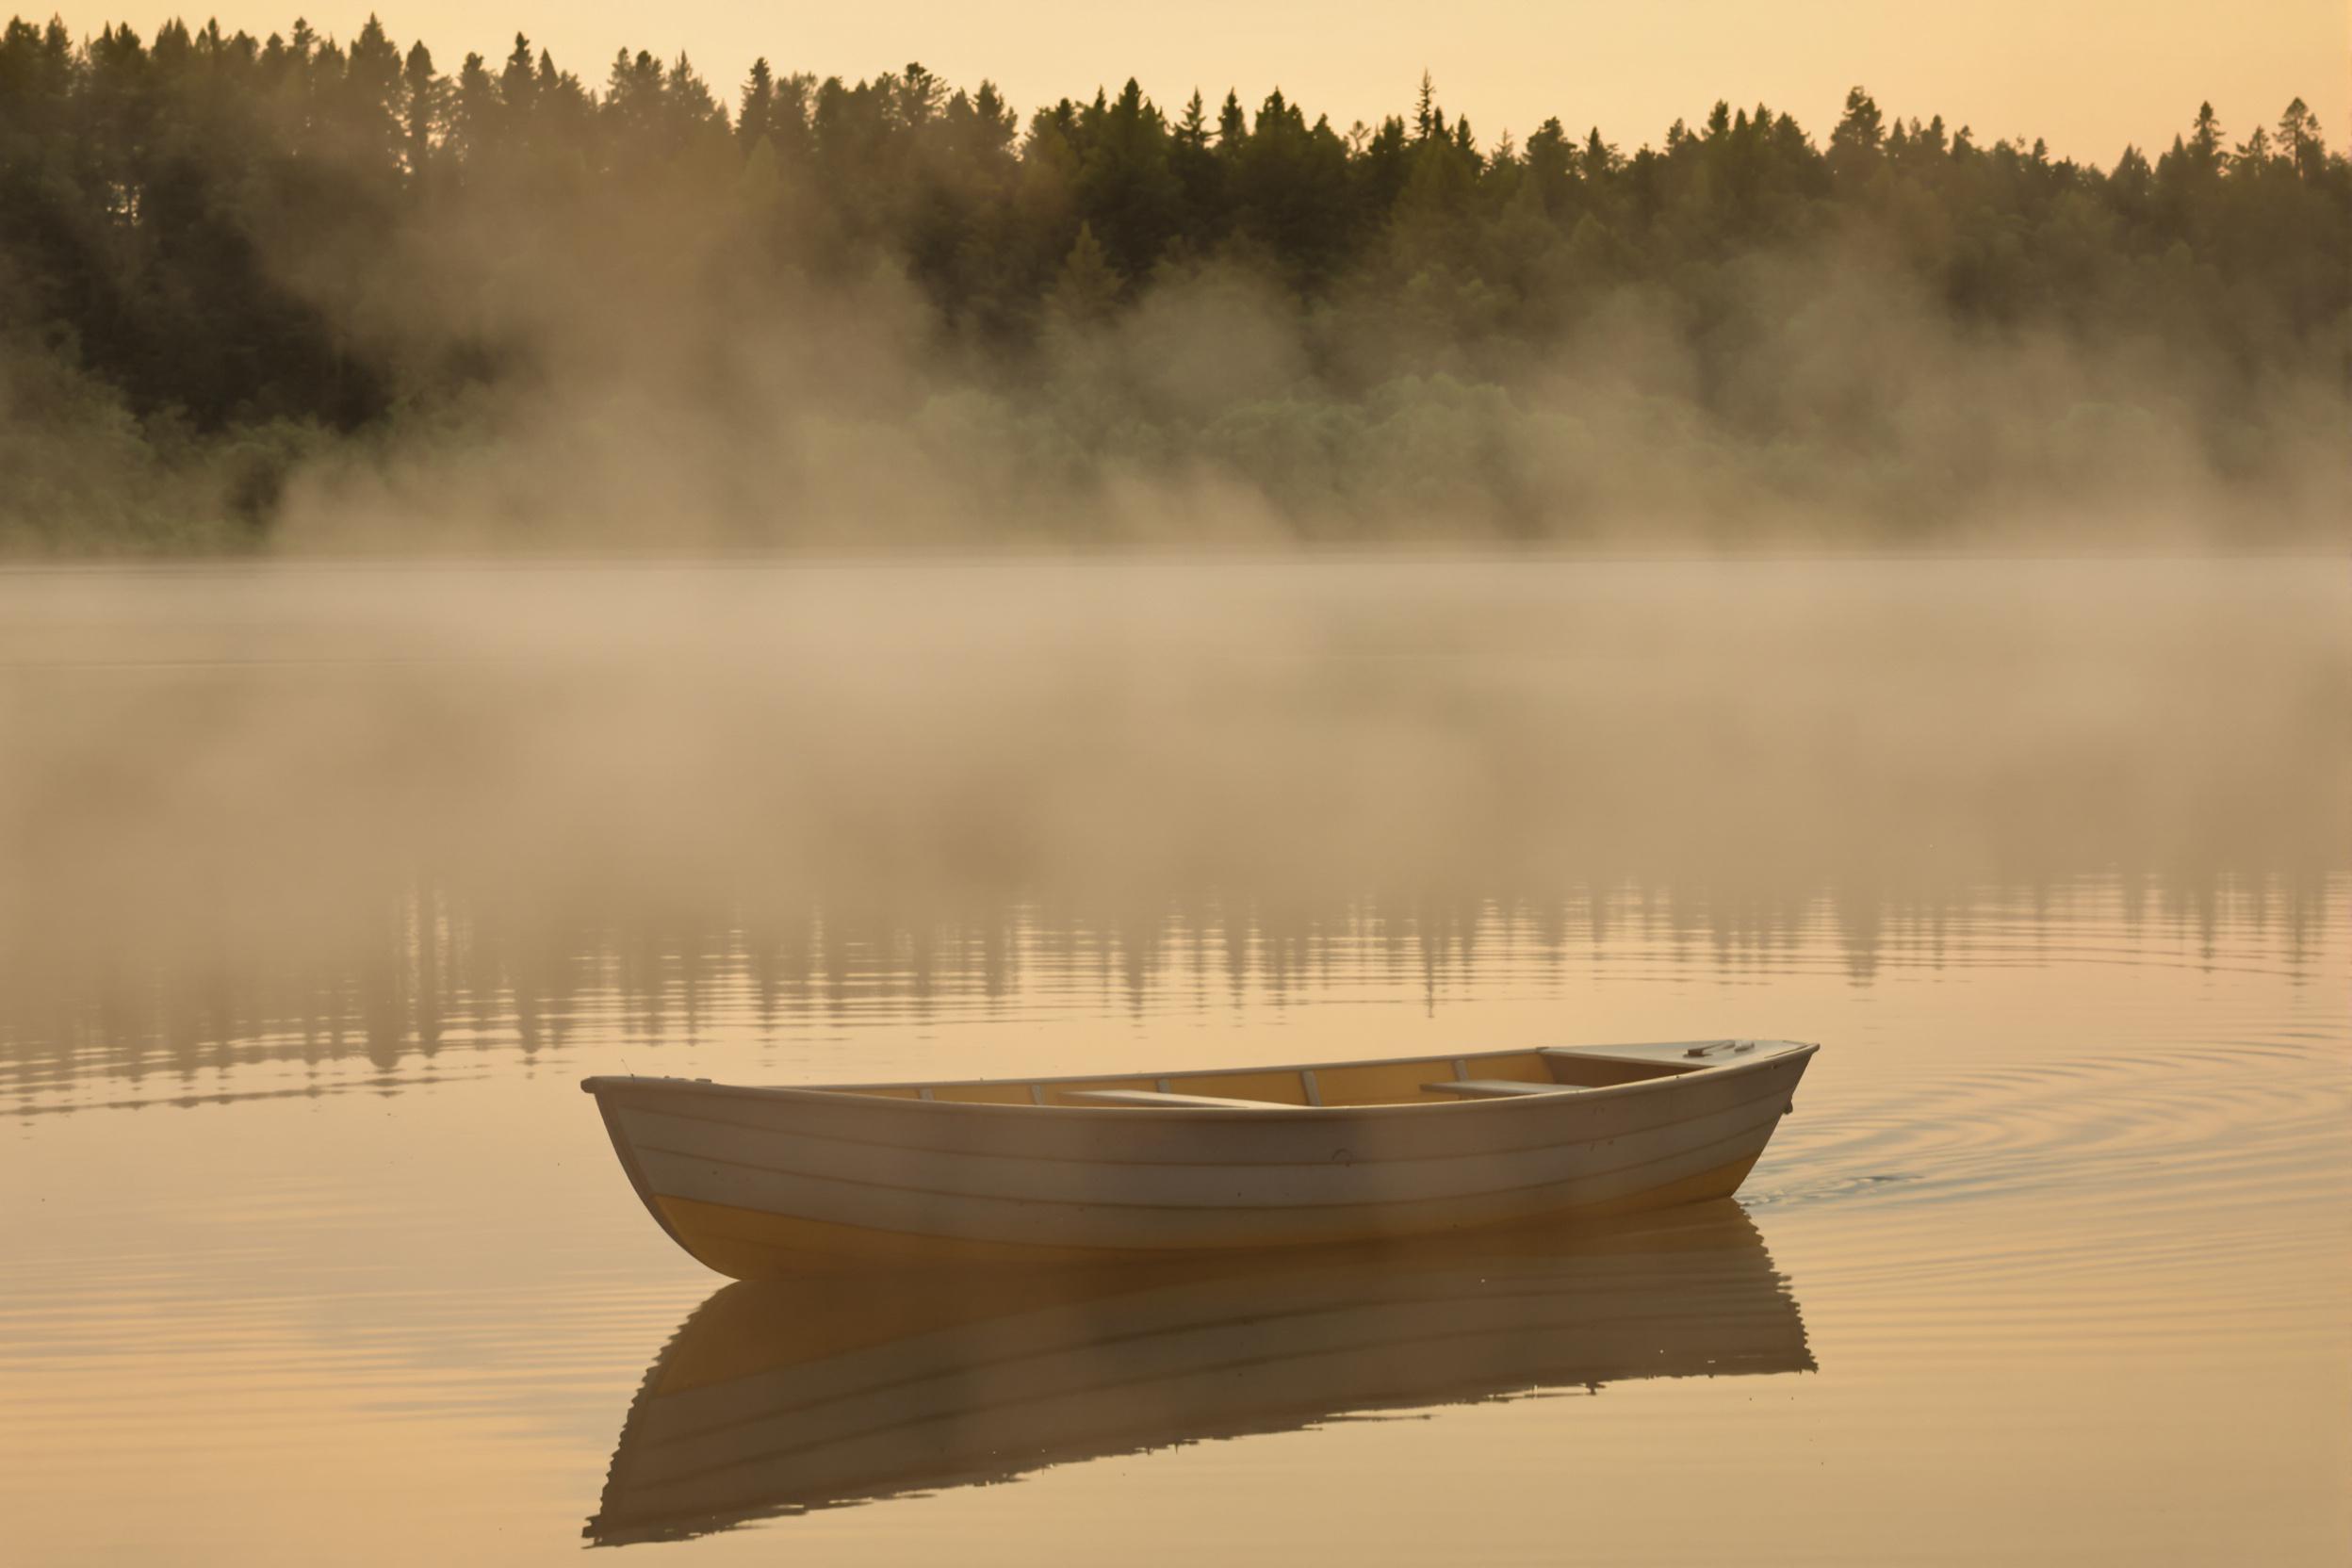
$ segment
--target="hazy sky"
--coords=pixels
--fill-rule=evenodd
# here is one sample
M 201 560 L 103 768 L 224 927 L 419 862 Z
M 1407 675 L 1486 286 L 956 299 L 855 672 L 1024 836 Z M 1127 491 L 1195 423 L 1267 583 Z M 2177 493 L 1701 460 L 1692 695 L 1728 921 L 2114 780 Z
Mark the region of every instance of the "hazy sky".
M 1449 108 L 1467 113 L 1484 142 L 1559 114 L 1573 129 L 1595 123 L 1628 149 L 1656 139 L 1676 116 L 1698 121 L 1717 97 L 1788 109 L 1823 137 L 1851 84 L 1866 84 L 1887 112 L 1971 123 L 1981 139 L 2045 136 L 2057 153 L 2109 161 L 2126 141 L 2161 146 L 2210 98 L 2234 142 L 2298 94 L 2312 106 L 2335 146 L 2352 126 L 2352 33 L 2345 0 L 1983 0 L 1924 4 L 1892 0 L 1190 0 L 1171 6 L 1116 6 L 1098 0 L 1027 0 L 1009 7 L 919 0 L 873 7 L 757 5 L 732 0 L 229 0 L 216 11 L 223 25 L 266 34 L 302 13 L 321 31 L 347 38 L 374 8 L 403 45 L 421 35 L 447 71 L 469 49 L 501 57 L 519 27 L 596 87 L 621 44 L 674 57 L 681 48 L 729 99 L 752 57 L 764 54 L 780 69 L 858 76 L 918 60 L 957 86 L 993 78 L 1021 110 L 1134 75 L 1163 104 L 1179 104 L 1197 84 L 1213 103 L 1231 85 L 1252 106 L 1275 85 L 1339 125 L 1405 109 L 1425 66 Z M 76 33 L 94 31 L 111 12 L 67 0 L 62 14 Z M 129 14 L 143 34 L 171 10 Z

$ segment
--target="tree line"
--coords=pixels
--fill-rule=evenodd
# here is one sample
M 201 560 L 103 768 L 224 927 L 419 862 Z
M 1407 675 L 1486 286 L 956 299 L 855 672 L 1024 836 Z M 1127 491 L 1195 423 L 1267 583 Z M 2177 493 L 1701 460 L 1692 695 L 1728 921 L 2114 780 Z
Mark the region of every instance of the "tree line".
M 1828 256 L 1903 287 L 1961 340 L 2157 346 L 2195 372 L 2197 414 L 2223 470 L 2262 468 L 2262 431 L 2228 427 L 2230 404 L 2289 380 L 2344 392 L 2352 374 L 2352 170 L 2302 102 L 2234 139 L 2207 106 L 2155 155 L 2127 146 L 2108 168 L 1884 111 L 1858 87 L 1823 139 L 1770 106 L 1725 105 L 1633 152 L 1552 118 L 1524 136 L 1483 139 L 1424 82 L 1410 111 L 1342 130 L 1283 95 L 1159 106 L 1135 84 L 1018 114 L 991 84 L 956 90 L 916 64 L 855 82 L 752 66 L 727 104 L 688 61 L 621 51 L 596 88 L 519 36 L 502 62 L 470 55 L 447 73 L 422 41 L 402 49 L 374 19 L 346 43 L 302 24 L 264 39 L 170 21 L 148 41 L 124 24 L 75 41 L 59 21 L 11 20 L 0 37 L 0 447 L 52 480 L 0 492 L 20 529 L 77 503 L 56 453 L 90 436 L 126 460 L 234 450 L 222 507 L 262 528 L 286 465 L 341 438 L 446 419 L 539 373 L 546 335 L 606 331 L 596 310 L 560 315 L 549 300 L 592 285 L 622 318 L 645 300 L 725 301 L 721 320 L 887 278 L 919 304 L 925 372 L 1015 398 L 1055 374 L 1059 351 L 1132 315 L 1172 280 L 1242 273 L 1295 310 L 1312 398 L 1362 407 L 1404 377 L 1513 391 L 1629 299 L 1674 326 L 1694 410 L 1764 441 L 1866 416 L 1744 373 L 1766 312 L 1756 280 L 1775 260 L 1802 270 Z

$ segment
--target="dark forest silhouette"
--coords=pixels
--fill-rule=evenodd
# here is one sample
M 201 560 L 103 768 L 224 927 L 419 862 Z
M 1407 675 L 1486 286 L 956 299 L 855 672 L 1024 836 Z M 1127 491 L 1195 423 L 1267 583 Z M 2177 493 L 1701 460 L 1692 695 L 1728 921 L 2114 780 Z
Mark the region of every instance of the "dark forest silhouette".
M 1350 466 L 1401 443 L 1416 454 L 1384 484 L 1435 514 L 1459 505 L 1503 531 L 1560 532 L 1555 481 L 1497 444 L 1550 365 L 1595 365 L 1621 317 L 1670 336 L 1680 358 L 1658 386 L 1640 348 L 1622 350 L 1618 384 L 1772 458 L 1754 473 L 1892 464 L 1871 377 L 1903 374 L 1904 348 L 1866 330 L 1825 381 L 1770 346 L 1774 329 L 1831 341 L 1844 279 L 1891 280 L 1959 344 L 2049 342 L 2108 364 L 2139 402 L 2082 392 L 2053 436 L 2113 467 L 2189 430 L 2222 480 L 2259 488 L 2327 439 L 2352 369 L 2352 171 L 2300 100 L 2233 145 L 2208 106 L 2153 159 L 2128 147 L 2107 170 L 1885 112 L 1859 88 L 1822 144 L 1783 112 L 1725 105 L 1631 154 L 1549 119 L 1521 139 L 1483 140 L 1424 85 L 1412 113 L 1343 131 L 1283 97 L 1157 107 L 1135 86 L 1018 116 L 990 85 L 956 91 L 916 65 L 855 84 L 752 67 L 731 111 L 688 63 L 621 52 L 598 91 L 519 37 L 503 63 L 468 56 L 452 74 L 372 22 L 345 45 L 301 24 L 265 41 L 172 22 L 148 41 L 120 25 L 77 44 L 61 24 L 11 21 L 0 41 L 0 535 L 21 544 L 232 542 L 267 532 L 287 469 L 328 449 L 491 420 L 497 399 L 591 367 L 735 416 L 758 409 L 719 350 L 743 321 L 808 319 L 818 302 L 869 300 L 878 277 L 915 317 L 916 375 L 840 377 L 840 399 L 892 416 L 959 417 L 1021 474 L 1081 468 L 1106 450 L 1148 473 L 1204 463 L 1258 487 L 1304 531 L 1348 532 Z M 1238 355 L 1230 386 L 1140 394 L 1084 352 L 1179 286 L 1211 294 L 1242 285 L 1281 305 L 1298 353 L 1269 368 Z M 1970 470 L 2002 461 L 1942 448 L 1924 478 L 1918 458 L 1857 499 L 1881 523 L 1938 515 L 1978 497 Z M 172 514 L 195 493 L 220 514 L 203 529 Z

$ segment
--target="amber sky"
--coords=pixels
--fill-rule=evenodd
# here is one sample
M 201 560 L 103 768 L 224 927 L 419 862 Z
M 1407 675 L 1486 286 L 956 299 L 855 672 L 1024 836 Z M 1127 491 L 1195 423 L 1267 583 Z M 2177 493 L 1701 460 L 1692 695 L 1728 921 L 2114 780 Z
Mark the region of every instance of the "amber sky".
M 228 0 L 216 12 L 224 26 L 267 34 L 303 11 L 318 30 L 348 38 L 375 8 L 402 45 L 421 36 L 449 71 L 470 50 L 502 57 L 518 28 L 596 87 L 618 47 L 687 54 L 730 101 L 748 62 L 762 54 L 779 68 L 857 77 L 918 60 L 957 86 L 993 78 L 1021 110 L 1134 75 L 1164 105 L 1179 104 L 1197 85 L 1213 103 L 1231 86 L 1252 106 L 1275 85 L 1339 125 L 1405 109 L 1425 66 L 1448 107 L 1467 113 L 1484 142 L 1557 114 L 1574 130 L 1594 124 L 1628 149 L 1657 139 L 1675 117 L 1698 121 L 1716 98 L 1789 109 L 1818 137 L 1824 135 L 1851 84 L 1866 84 L 1886 111 L 1972 124 L 1981 139 L 2044 136 L 2057 154 L 2107 161 L 2127 142 L 2161 146 L 2210 98 L 2234 142 L 2302 95 L 2339 147 L 2352 129 L 2352 9 L 2342 0 L 1203 0 L 1122 5 L 1097 0 L 895 0 L 890 5 L 763 5 L 726 0 Z M 67 0 L 62 14 L 76 32 L 95 31 L 111 11 Z M 128 18 L 145 33 L 169 10 Z

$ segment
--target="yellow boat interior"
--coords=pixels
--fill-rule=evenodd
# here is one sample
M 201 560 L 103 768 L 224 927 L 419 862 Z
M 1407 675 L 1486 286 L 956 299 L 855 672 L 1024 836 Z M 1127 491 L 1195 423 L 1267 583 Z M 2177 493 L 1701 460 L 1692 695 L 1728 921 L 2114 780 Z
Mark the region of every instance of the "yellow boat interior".
M 951 1102 L 1142 1109 L 1264 1109 L 1452 1102 L 1535 1094 L 1563 1094 L 1692 1072 L 1744 1058 L 1766 1042 L 1724 1040 L 1629 1048 L 1615 1055 L 1607 1049 L 1540 1048 L 1428 1057 L 1120 1076 L 822 1086 L 827 1092 Z

